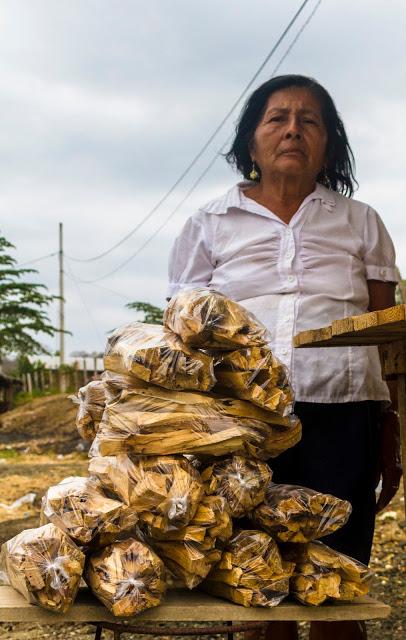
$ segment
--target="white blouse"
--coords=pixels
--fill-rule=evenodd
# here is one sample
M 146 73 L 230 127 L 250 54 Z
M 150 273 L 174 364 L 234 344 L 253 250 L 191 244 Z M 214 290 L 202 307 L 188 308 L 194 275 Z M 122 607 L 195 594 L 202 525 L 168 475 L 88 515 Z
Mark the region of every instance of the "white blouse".
M 255 314 L 269 329 L 273 351 L 289 369 L 296 400 L 325 403 L 389 399 L 387 386 L 382 379 L 377 347 L 352 347 L 292 349 L 292 336 L 300 331 L 330 324 L 333 320 L 367 312 L 369 300 L 367 280 L 398 282 L 393 244 L 379 215 L 368 205 L 333 192 L 318 183 L 313 193 L 306 197 L 288 225 L 265 207 L 244 195 L 244 188 L 253 185 L 249 181 L 235 186 L 225 195 L 208 203 L 189 218 L 174 244 L 169 263 L 169 298 L 180 289 L 203 286 L 212 288 L 239 302 Z

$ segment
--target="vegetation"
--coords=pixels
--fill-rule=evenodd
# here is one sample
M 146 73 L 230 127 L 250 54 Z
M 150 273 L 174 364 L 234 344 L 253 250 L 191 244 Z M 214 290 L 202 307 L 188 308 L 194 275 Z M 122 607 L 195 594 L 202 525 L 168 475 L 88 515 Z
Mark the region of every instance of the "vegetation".
M 50 322 L 47 312 L 48 307 L 57 297 L 46 293 L 46 286 L 42 284 L 24 281 L 22 278 L 28 274 L 38 273 L 36 270 L 16 267 L 16 260 L 9 254 L 10 250 L 16 248 L 0 234 L 0 358 L 11 353 L 29 355 L 36 355 L 49 352 L 39 341 L 37 336 L 42 333 L 52 337 L 59 331 Z
M 142 322 L 150 324 L 162 324 L 163 320 L 163 315 L 164 311 L 158 307 L 144 302 L 137 301 L 135 302 L 131 302 L 126 305 L 128 308 L 133 309 L 144 314 Z

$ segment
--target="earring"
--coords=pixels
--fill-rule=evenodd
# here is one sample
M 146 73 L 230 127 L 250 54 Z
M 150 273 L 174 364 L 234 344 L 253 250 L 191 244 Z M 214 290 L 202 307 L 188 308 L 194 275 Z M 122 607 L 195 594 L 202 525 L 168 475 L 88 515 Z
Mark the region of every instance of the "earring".
M 331 182 L 327 172 L 326 166 L 324 166 L 322 172 L 322 179 L 321 181 L 324 186 L 331 190 Z
M 255 163 L 253 160 L 252 165 L 252 169 L 249 175 L 250 179 L 253 181 L 257 181 L 259 178 L 259 174 L 256 168 Z

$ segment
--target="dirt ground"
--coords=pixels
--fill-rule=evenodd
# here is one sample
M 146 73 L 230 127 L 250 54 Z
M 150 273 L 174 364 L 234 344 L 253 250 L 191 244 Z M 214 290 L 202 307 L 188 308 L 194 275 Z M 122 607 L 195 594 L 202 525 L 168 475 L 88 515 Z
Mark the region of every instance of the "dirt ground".
M 38 525 L 41 497 L 49 486 L 70 475 L 86 475 L 88 462 L 86 452 L 77 451 L 79 441 L 74 424 L 75 407 L 61 395 L 38 400 L 0 416 L 0 544 L 22 530 Z M 371 595 L 392 606 L 392 614 L 388 620 L 368 623 L 368 637 L 372 640 L 404 640 L 406 636 L 406 522 L 404 516 L 404 493 L 399 492 L 388 508 L 377 519 L 371 567 L 376 574 Z M 28 623 L 20 624 L 2 623 L 0 627 L 0 640 L 31 640 L 39 638 L 52 638 L 56 640 L 67 640 L 75 637 L 88 640 L 94 637 L 94 628 L 89 625 L 64 624 L 49 626 Z M 22 497 L 35 493 L 24 503 L 11 509 L 12 503 Z M 307 625 L 300 624 L 301 640 L 307 636 Z M 128 634 L 122 638 L 142 638 L 147 636 L 132 636 Z M 106 631 L 103 638 L 112 639 L 112 634 Z

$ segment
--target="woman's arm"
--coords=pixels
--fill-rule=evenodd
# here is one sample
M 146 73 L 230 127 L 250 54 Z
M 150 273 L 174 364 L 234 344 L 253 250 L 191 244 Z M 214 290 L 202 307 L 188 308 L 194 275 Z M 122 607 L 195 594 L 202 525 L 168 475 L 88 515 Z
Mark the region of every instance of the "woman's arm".
M 168 271 L 169 277 L 169 286 L 167 299 L 169 299 L 182 288 L 189 288 L 206 287 L 210 282 L 214 268 L 212 256 L 212 236 L 208 218 L 196 215 L 188 219 L 179 235 L 176 239 L 169 257 Z
M 398 490 L 402 472 L 400 457 L 400 431 L 397 411 L 397 381 L 387 381 L 392 404 L 390 409 L 382 413 L 381 422 L 380 447 L 380 454 L 379 467 L 377 471 L 377 484 L 382 477 L 382 490 L 376 508 L 378 513 L 387 506 Z M 390 282 L 384 282 L 376 280 L 368 280 L 369 298 L 369 310 L 374 311 L 387 308 L 395 305 L 395 284 Z

